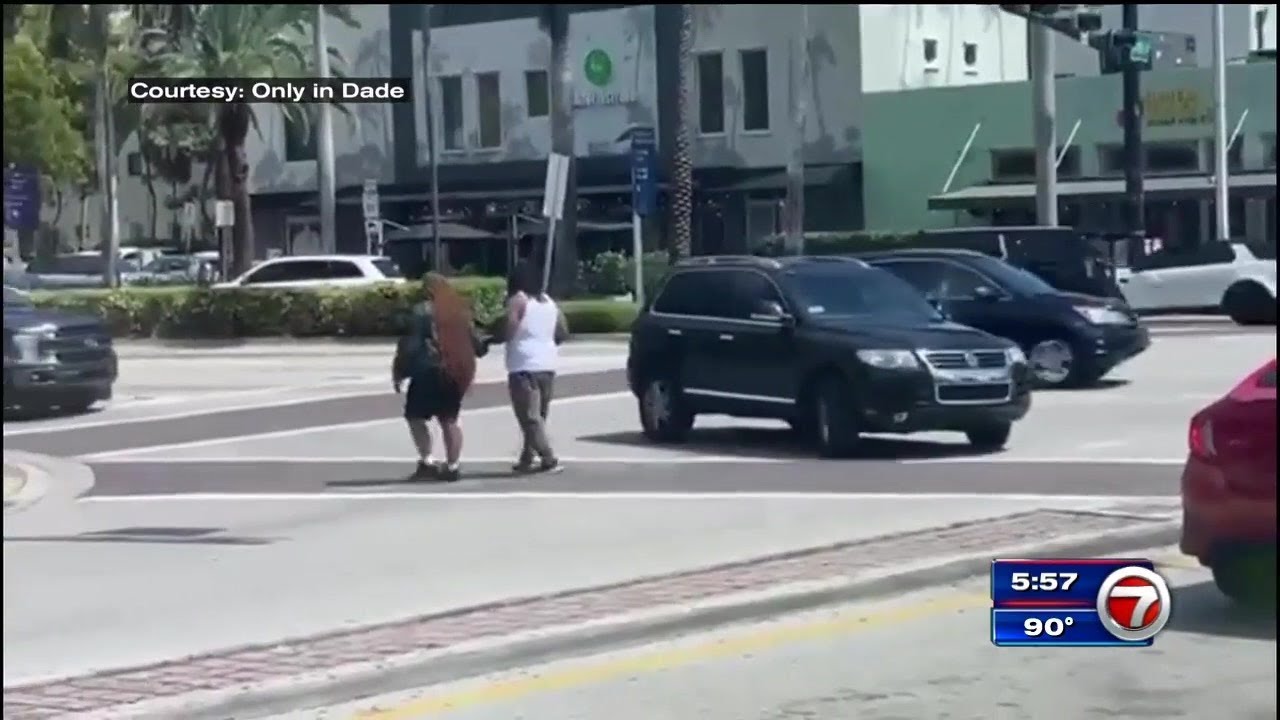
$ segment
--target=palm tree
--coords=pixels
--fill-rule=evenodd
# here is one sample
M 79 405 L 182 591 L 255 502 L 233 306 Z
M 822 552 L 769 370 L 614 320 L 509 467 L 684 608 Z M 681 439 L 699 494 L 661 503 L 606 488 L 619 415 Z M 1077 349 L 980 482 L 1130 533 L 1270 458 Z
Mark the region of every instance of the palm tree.
M 690 73 L 693 45 L 693 5 L 680 5 L 677 84 L 677 125 L 675 129 L 672 158 L 671 176 L 672 182 L 669 225 L 672 232 L 672 239 L 668 251 L 673 261 L 691 255 L 692 237 L 693 166 L 691 132 L 692 113 L 690 107 Z
M 540 6 L 539 25 L 547 35 L 551 46 L 550 66 L 548 72 L 550 88 L 551 151 L 570 157 L 563 218 L 558 224 L 558 238 L 548 238 L 548 243 L 554 242 L 552 289 L 556 295 L 564 295 L 572 290 L 577 278 L 578 250 L 576 243 L 577 197 L 577 174 L 572 93 L 573 89 L 572 66 L 568 58 L 570 13 L 569 6 L 561 4 L 545 4 Z
M 211 5 L 187 6 L 190 25 L 179 35 L 170 35 L 168 46 L 157 59 L 166 77 L 265 79 L 308 76 L 312 73 L 312 31 L 316 17 L 316 5 L 241 4 Z M 235 212 L 232 240 L 231 270 L 238 274 L 248 269 L 255 255 L 246 143 L 250 128 L 261 132 L 252 105 L 245 101 L 215 105 L 210 110 L 217 137 L 214 156 L 217 197 L 232 200 Z M 280 104 L 285 119 L 310 128 L 310 118 L 305 105 Z M 326 13 L 351 27 L 359 27 L 346 5 L 323 5 Z M 339 65 L 343 62 L 339 53 L 331 47 L 328 51 Z

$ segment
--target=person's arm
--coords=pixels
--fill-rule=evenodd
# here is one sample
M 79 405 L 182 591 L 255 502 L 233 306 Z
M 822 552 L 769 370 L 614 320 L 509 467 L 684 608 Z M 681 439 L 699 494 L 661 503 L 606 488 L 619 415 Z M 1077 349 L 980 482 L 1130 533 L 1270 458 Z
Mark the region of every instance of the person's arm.
M 505 333 L 508 339 L 515 332 L 525 315 L 528 299 L 522 294 L 517 294 L 512 296 L 508 304 L 505 328 Z
M 554 337 L 555 344 L 559 345 L 564 343 L 570 336 L 570 330 L 568 324 L 566 315 L 561 308 L 557 307 L 557 319 Z

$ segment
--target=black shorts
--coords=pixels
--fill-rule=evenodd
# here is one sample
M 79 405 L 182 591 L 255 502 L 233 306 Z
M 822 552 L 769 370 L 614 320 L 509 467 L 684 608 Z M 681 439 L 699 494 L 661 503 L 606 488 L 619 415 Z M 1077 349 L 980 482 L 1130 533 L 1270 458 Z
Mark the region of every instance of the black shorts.
M 460 412 L 463 399 L 463 394 L 455 384 L 442 375 L 432 374 L 411 377 L 405 397 L 404 414 L 405 419 L 438 419 L 449 420 L 456 419 Z

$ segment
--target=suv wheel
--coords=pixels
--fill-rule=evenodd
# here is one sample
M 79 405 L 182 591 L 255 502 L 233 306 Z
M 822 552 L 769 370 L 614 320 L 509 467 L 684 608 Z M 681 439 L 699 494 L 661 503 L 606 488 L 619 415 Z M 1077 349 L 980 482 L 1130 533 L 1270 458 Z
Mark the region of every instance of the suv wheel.
M 855 452 L 860 438 L 856 418 L 856 406 L 848 384 L 842 377 L 830 376 L 820 381 L 812 400 L 810 426 L 819 451 L 825 457 L 836 458 L 849 456 Z
M 970 443 L 975 449 L 987 451 L 1001 450 L 1007 444 L 1013 426 L 1009 423 L 1000 423 L 972 428 L 966 431 L 966 436 Z
M 1243 325 L 1275 323 L 1275 302 L 1265 288 L 1254 282 L 1242 282 L 1234 285 L 1225 293 L 1222 303 L 1222 309 L 1236 324 Z
M 654 378 L 645 382 L 638 399 L 640 419 L 644 435 L 652 441 L 663 443 L 681 442 L 686 439 L 694 421 L 694 415 L 687 410 L 682 390 L 676 381 L 665 378 Z

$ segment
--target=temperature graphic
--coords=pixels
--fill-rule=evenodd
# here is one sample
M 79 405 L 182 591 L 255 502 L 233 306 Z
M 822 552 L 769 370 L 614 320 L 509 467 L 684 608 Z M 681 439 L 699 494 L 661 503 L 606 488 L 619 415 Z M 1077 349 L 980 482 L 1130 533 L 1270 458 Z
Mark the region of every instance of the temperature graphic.
M 992 642 L 999 646 L 1148 646 L 1167 623 L 1171 612 L 1171 597 L 1166 583 L 1149 560 L 1127 559 L 1082 560 L 993 560 L 991 626 Z

